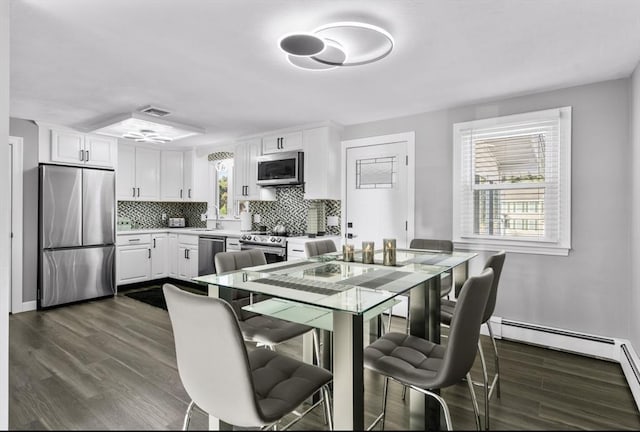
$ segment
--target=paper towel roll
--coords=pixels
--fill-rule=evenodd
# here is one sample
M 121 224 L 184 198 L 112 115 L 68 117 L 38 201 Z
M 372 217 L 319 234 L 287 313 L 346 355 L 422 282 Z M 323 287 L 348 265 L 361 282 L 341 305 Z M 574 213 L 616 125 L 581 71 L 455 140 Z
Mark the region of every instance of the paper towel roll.
M 244 211 L 240 213 L 240 230 L 243 231 L 251 231 L 252 229 L 251 217 L 251 213 L 247 211 Z

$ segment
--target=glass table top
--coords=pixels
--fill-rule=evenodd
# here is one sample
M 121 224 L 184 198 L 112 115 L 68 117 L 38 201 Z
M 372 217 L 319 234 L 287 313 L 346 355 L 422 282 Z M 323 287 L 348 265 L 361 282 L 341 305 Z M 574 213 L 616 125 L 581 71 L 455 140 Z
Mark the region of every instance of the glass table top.
M 447 253 L 439 252 L 398 249 L 396 253 L 396 266 L 382 266 L 383 255 L 382 250 L 374 252 L 374 264 L 362 264 L 361 251 L 356 251 L 354 262 L 343 262 L 341 253 L 331 253 L 304 260 L 282 262 L 252 267 L 224 274 L 199 276 L 193 279 L 197 283 L 245 290 L 328 309 L 343 311 L 356 314 L 362 314 L 419 285 L 475 257 L 476 253 L 458 252 Z

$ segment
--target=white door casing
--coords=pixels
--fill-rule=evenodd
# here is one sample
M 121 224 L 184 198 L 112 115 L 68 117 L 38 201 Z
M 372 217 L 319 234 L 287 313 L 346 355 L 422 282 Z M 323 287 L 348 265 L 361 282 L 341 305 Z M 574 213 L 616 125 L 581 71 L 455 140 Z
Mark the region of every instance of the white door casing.
M 11 225 L 10 254 L 11 312 L 15 314 L 23 311 L 22 261 L 23 239 L 23 144 L 22 137 L 9 137 L 9 144 L 11 168 Z
M 382 238 L 396 238 L 398 248 L 407 247 L 414 234 L 415 212 L 415 132 L 404 133 L 343 141 L 342 168 L 343 175 L 342 188 L 342 231 L 345 236 L 351 233 L 355 238 L 346 240 L 356 245 L 357 250 L 363 241 L 374 241 L 376 249 L 382 249 Z M 360 170 L 358 180 L 356 170 Z M 351 229 L 347 223 L 352 223 Z

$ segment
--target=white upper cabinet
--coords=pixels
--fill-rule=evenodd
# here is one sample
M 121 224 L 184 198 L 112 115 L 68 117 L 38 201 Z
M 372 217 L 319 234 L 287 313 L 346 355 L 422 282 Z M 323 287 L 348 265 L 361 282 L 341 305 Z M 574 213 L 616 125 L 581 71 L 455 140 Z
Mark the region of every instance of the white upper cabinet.
M 184 199 L 186 195 L 183 185 L 183 152 L 166 150 L 161 152 L 161 200 L 172 200 L 176 201 Z
M 117 139 L 96 135 L 90 135 L 81 133 L 67 128 L 49 127 L 42 125 L 41 140 L 44 136 L 45 142 L 40 144 L 40 161 L 85 166 L 111 168 L 115 167 L 117 151 Z
M 302 131 L 295 131 L 286 133 L 266 136 L 262 138 L 262 153 L 265 154 L 281 152 L 294 151 L 302 150 L 303 146 L 303 135 Z
M 251 140 L 243 141 L 236 144 L 234 151 L 234 166 L 233 170 L 234 180 L 234 196 L 236 200 L 260 200 L 260 187 L 256 185 L 257 179 L 257 159 L 261 154 L 261 140 L 259 138 Z
M 151 201 L 160 199 L 160 151 L 155 149 L 124 144 L 120 144 L 118 154 L 118 167 L 116 172 L 117 196 L 117 200 L 142 200 Z
M 341 175 L 340 133 L 338 129 L 332 126 L 323 126 L 318 128 L 304 129 L 303 134 L 304 164 L 304 174 L 305 186 L 304 199 L 311 200 L 327 199 L 334 200 L 342 199 L 340 187 Z
M 209 174 L 209 164 L 207 156 L 197 157 L 195 150 L 184 151 L 183 160 L 183 178 L 184 200 L 201 202 L 208 201 L 212 193 L 213 186 L 210 181 Z

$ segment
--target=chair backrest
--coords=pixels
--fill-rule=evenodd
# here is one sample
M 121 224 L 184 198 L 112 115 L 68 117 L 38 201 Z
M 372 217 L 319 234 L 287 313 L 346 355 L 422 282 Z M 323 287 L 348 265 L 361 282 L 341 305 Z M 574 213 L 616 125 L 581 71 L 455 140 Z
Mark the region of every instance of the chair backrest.
M 318 241 L 306 242 L 305 245 L 305 251 L 306 257 L 311 257 L 331 252 L 336 252 L 337 250 L 336 246 L 333 240 L 329 239 L 323 239 Z
M 453 242 L 449 240 L 437 239 L 423 239 L 417 238 L 411 240 L 409 247 L 413 249 L 419 249 L 438 250 L 450 252 L 453 251 Z
M 262 265 L 267 263 L 264 253 L 261 250 L 255 249 L 250 250 L 227 252 L 220 252 L 215 255 L 214 260 L 217 274 L 238 270 L 247 267 Z
M 493 315 L 496 303 L 498 286 L 506 255 L 505 251 L 501 251 L 491 256 L 490 256 L 485 265 L 485 268 L 492 268 L 494 272 L 494 276 L 491 289 L 485 310 L 482 322 L 484 323 L 488 321 L 492 315 Z
M 218 274 L 239 270 L 248 267 L 267 264 L 267 262 L 263 251 L 254 249 L 243 251 L 220 252 L 215 255 L 214 260 L 216 269 Z M 219 287 L 219 297 L 229 302 L 240 321 L 244 321 L 252 317 L 257 316 L 257 314 L 241 309 L 250 303 L 250 293 L 246 291 Z M 257 301 L 265 298 L 262 296 L 256 296 L 253 298 Z
M 468 278 L 461 289 L 453 314 L 449 330 L 449 335 L 445 353 L 443 359 L 443 367 L 439 370 L 436 380 L 441 387 L 447 387 L 460 381 L 469 371 L 474 363 L 483 315 L 493 279 L 493 269 L 484 269 L 480 275 Z
M 266 424 L 256 398 L 249 362 L 242 335 L 235 316 L 229 304 L 220 299 L 186 292 L 170 284 L 164 284 L 163 290 L 173 329 L 178 371 L 185 390 L 197 405 L 209 414 L 230 424 L 246 427 L 254 427 Z

